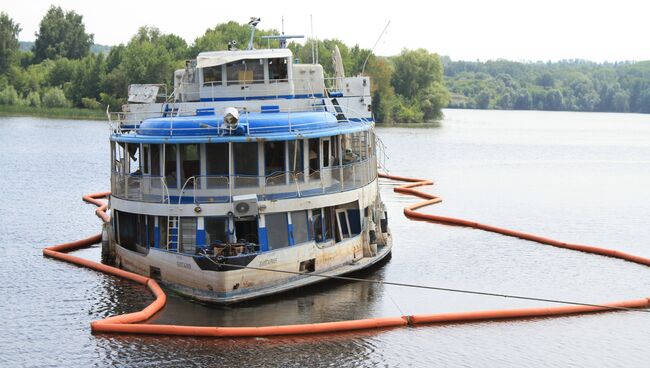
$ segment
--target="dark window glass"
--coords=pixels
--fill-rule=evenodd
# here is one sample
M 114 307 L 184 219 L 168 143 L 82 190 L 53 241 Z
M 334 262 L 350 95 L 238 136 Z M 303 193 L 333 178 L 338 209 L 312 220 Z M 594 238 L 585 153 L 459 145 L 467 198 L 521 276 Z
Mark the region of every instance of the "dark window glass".
M 252 219 L 236 220 L 235 223 L 235 231 L 237 242 L 241 242 L 258 243 L 258 224 L 257 218 Z
M 279 174 L 285 171 L 285 141 L 272 141 L 264 143 L 265 157 L 265 175 Z
M 269 78 L 271 80 L 288 80 L 288 75 L 287 58 L 272 58 L 268 60 Z
M 151 176 L 160 176 L 160 145 L 152 145 L 150 146 L 151 156 Z
M 348 219 L 350 224 L 350 231 L 352 235 L 357 235 L 361 233 L 361 226 L 360 211 L 357 209 L 348 209 L 347 211 L 348 215 Z
M 309 166 L 310 172 L 316 171 L 320 171 L 320 163 L 319 156 L 320 152 L 319 145 L 319 138 L 309 139 L 308 145 L 309 147 Z
M 332 239 L 333 237 L 333 220 L 334 212 L 331 207 L 327 207 L 325 208 L 324 209 L 324 215 L 323 217 L 325 233 L 325 239 Z
M 137 215 L 125 212 L 119 211 L 115 211 L 117 216 L 118 238 L 119 244 L 123 247 L 135 251 L 137 226 Z
M 183 145 L 180 145 L 181 151 L 181 167 L 182 173 L 181 177 L 182 185 L 184 185 L 189 178 L 194 176 L 195 177 L 200 175 L 199 147 L 197 144 L 187 144 Z M 192 183 L 187 184 L 191 185 Z
M 255 60 L 245 60 L 245 67 L 247 72 L 246 75 L 246 84 L 254 83 L 252 84 L 264 83 L 264 68 L 263 59 L 259 59 Z
M 150 247 L 155 247 L 155 218 L 157 217 L 153 216 L 149 215 L 148 217 L 147 215 L 147 246 Z
M 228 243 L 228 217 L 205 217 L 204 221 L 206 234 L 206 242 L 211 245 L 223 243 Z
M 227 85 L 244 84 L 264 83 L 264 65 L 260 59 L 254 60 L 242 60 L 226 64 L 227 80 Z
M 141 162 L 143 166 L 142 170 L 144 174 L 149 174 L 150 172 L 149 148 L 149 146 L 147 145 L 143 145 Z
M 245 143 L 233 143 L 234 153 L 234 157 L 235 175 L 251 175 L 258 176 L 258 144 L 255 142 Z
M 320 209 L 313 209 L 312 212 L 312 226 L 313 230 L 314 238 L 317 242 L 320 242 L 324 241 L 323 236 L 322 210 Z
M 227 176 L 229 172 L 229 151 L 227 143 L 218 143 L 214 144 L 206 144 L 207 175 L 223 175 Z
M 288 228 L 287 213 L 277 213 L 275 214 L 268 214 L 265 216 L 269 250 L 277 249 L 289 246 L 288 233 Z
M 309 240 L 309 236 L 307 216 L 307 211 L 296 211 L 291 213 L 291 217 L 293 232 L 293 238 L 295 244 L 299 244 L 305 242 Z
M 234 171 L 237 176 L 235 184 L 238 187 L 257 187 L 258 183 L 257 179 L 258 173 L 258 144 L 255 142 L 248 142 L 246 143 L 234 143 L 233 146 Z
M 167 186 L 171 188 L 177 188 L 177 166 L 176 168 L 177 145 L 173 144 L 166 144 L 165 147 L 165 177 Z
M 330 165 L 330 141 L 328 140 L 323 140 L 322 145 L 323 143 L 323 166 L 325 167 L 329 167 Z
M 203 68 L 203 73 L 204 85 L 210 86 L 211 85 L 221 85 L 222 81 L 222 65 L 217 65 L 219 66 L 215 66 Z

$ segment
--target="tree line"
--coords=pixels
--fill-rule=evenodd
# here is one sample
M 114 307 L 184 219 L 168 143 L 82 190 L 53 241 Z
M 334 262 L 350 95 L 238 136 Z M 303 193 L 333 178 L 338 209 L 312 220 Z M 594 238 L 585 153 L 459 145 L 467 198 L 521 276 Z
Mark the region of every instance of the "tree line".
M 449 107 L 485 109 L 549 110 L 650 113 L 650 61 L 636 62 L 598 63 L 581 60 L 567 60 L 556 62 L 515 62 L 503 60 L 496 60 L 483 62 L 453 61 L 446 56 L 443 60 L 445 75 L 445 83 L 452 95 Z
M 18 37 L 21 29 L 6 13 L 0 13 L 0 105 L 18 105 L 38 107 L 71 107 L 95 109 L 105 108 L 109 104 L 114 110 L 126 101 L 128 85 L 135 83 L 165 83 L 171 92 L 174 70 L 184 67 L 184 60 L 195 58 L 200 51 L 226 50 L 229 41 L 236 40 L 240 46 L 247 44 L 251 29 L 247 25 L 234 22 L 222 23 L 208 30 L 191 44 L 175 34 L 165 34 L 155 27 L 141 27 L 128 43 L 111 47 L 108 52 L 90 53 L 94 37 L 86 31 L 82 16 L 73 11 L 67 11 L 52 5 L 42 19 L 31 50 L 20 50 Z M 443 82 L 443 65 L 438 55 L 422 50 L 403 50 L 398 56 L 380 57 L 357 45 L 351 47 L 336 39 L 316 40 L 307 39 L 304 45 L 292 42 L 289 46 L 298 60 L 304 63 L 312 62 L 312 45 L 318 49 L 319 58 L 327 77 L 334 74 L 330 56 L 335 45 L 339 46 L 347 76 L 363 73 L 372 78 L 373 112 L 379 123 L 414 123 L 442 118 L 441 109 L 447 105 L 449 96 Z M 255 48 L 278 47 L 277 40 L 263 41 L 259 36 L 280 34 L 275 30 L 257 30 L 254 44 Z

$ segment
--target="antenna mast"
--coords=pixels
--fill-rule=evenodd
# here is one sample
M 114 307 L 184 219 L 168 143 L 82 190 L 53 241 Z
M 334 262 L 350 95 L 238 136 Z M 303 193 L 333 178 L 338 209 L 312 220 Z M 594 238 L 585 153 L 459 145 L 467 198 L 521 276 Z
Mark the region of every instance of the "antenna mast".
M 259 17 L 251 17 L 249 22 L 248 23 L 251 27 L 252 28 L 250 37 L 247 49 L 249 50 L 253 50 L 253 46 L 254 32 L 255 34 L 256 27 L 261 20 Z
M 364 61 L 361 73 L 363 76 L 367 62 L 369 58 L 372 54 L 378 43 L 384 34 L 390 24 L 390 20 L 389 20 L 381 33 L 378 38 L 370 52 Z

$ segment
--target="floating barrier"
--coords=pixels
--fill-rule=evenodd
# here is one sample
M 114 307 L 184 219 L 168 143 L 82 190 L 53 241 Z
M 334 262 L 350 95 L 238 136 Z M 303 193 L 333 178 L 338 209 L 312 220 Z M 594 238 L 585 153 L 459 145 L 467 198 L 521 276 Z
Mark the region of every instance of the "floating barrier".
M 47 256 L 134 281 L 147 287 L 157 299 L 141 311 L 107 318 L 102 320 L 91 322 L 92 332 L 219 337 L 249 337 L 312 334 L 350 331 L 365 329 L 375 329 L 438 323 L 453 323 L 505 319 L 545 317 L 597 312 L 614 311 L 633 308 L 649 308 L 650 298 L 644 298 L 606 303 L 599 305 L 572 305 L 551 307 L 493 310 L 452 313 L 424 314 L 396 317 L 377 318 L 308 324 L 254 327 L 216 327 L 148 324 L 144 323 L 164 308 L 167 296 L 155 280 L 111 266 L 66 254 L 67 252 L 97 244 L 102 240 L 101 233 L 85 239 L 45 248 L 42 253 Z M 409 206 L 404 209 L 404 215 L 410 219 L 457 226 L 470 227 L 558 247 L 616 258 L 643 265 L 650 266 L 650 259 L 614 250 L 586 245 L 567 243 L 540 236 L 451 217 L 420 213 L 417 209 L 443 201 L 440 197 L 414 189 L 423 186 L 432 185 L 433 181 L 383 174 L 379 177 L 410 183 L 393 188 L 395 192 L 412 195 L 426 200 Z M 100 200 L 109 196 L 110 192 L 85 195 L 82 200 L 97 206 L 95 214 L 105 222 L 110 222 L 110 217 L 106 212 L 107 204 Z

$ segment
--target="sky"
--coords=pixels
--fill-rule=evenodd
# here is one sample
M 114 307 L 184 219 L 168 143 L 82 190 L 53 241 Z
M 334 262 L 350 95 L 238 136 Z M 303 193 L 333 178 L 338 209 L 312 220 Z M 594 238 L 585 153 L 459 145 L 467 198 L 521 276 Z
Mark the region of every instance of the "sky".
M 609 61 L 650 60 L 647 19 L 650 2 L 626 0 L 609 1 L 557 0 L 505 0 L 387 1 L 381 0 L 369 1 L 339 0 L 317 1 L 218 1 L 116 0 L 98 2 L 89 0 L 0 0 L 0 10 L 5 12 L 23 28 L 18 38 L 23 41 L 33 41 L 40 21 L 50 5 L 59 5 L 65 10 L 73 10 L 82 15 L 87 32 L 94 34 L 95 43 L 109 45 L 127 43 L 141 25 L 157 26 L 163 33 L 173 33 L 182 37 L 190 44 L 208 29 L 220 23 L 232 20 L 245 24 L 252 15 L 263 19 L 259 27 L 281 29 L 281 20 L 284 15 L 286 34 L 311 35 L 310 17 L 313 17 L 314 34 L 318 39 L 337 38 L 349 45 L 357 44 L 364 48 L 372 48 L 389 20 L 390 25 L 374 50 L 377 55 L 396 55 L 404 48 L 422 48 L 459 60 L 476 60 L 505 59 L 517 61 L 555 61 L 565 59 L 582 59 L 600 62 Z

